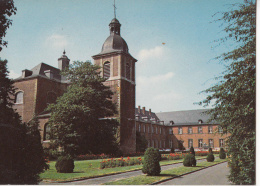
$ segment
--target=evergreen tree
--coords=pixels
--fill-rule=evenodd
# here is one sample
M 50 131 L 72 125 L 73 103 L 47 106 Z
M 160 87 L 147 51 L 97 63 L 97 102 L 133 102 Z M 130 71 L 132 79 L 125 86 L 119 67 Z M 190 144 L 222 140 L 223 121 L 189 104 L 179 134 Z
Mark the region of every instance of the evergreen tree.
M 210 119 L 219 121 L 225 133 L 231 133 L 227 140 L 228 153 L 231 157 L 230 168 L 231 172 L 229 178 L 234 184 L 255 184 L 255 154 L 256 146 L 255 127 L 256 121 L 255 117 L 256 93 L 256 4 L 255 0 L 249 1 L 245 0 L 243 4 L 238 4 L 234 5 L 234 9 L 228 12 L 225 12 L 220 20 L 228 24 L 225 28 L 224 31 L 228 34 L 227 37 L 221 39 L 221 41 L 225 41 L 229 39 L 236 42 L 238 46 L 233 50 L 227 52 L 216 58 L 217 60 L 221 60 L 226 63 L 227 68 L 219 83 L 204 91 L 210 95 L 200 104 L 208 105 L 214 100 L 214 108 L 207 113 L 213 117 Z
M 13 105 L 13 101 L 12 97 L 14 97 L 15 90 L 13 85 L 13 81 L 8 78 L 7 60 L 0 60 L 0 127 L 0 184 L 37 184 L 39 181 L 39 173 L 41 173 L 46 166 L 43 158 L 43 154 L 42 147 L 40 141 L 40 135 L 35 123 L 28 126 L 21 123 L 20 117 L 18 113 L 16 113 L 12 107 Z
M 103 152 L 110 153 L 115 153 L 117 147 L 115 135 L 118 124 L 117 120 L 104 118 L 112 116 L 116 113 L 116 107 L 111 99 L 113 94 L 109 88 L 103 84 L 106 79 L 100 76 L 99 66 L 93 65 L 89 62 L 81 62 L 77 61 L 62 73 L 71 83 L 66 92 L 62 96 L 57 99 L 56 104 L 49 105 L 48 110 L 51 111 L 51 116 L 49 121 L 51 129 L 51 146 L 55 149 L 61 148 L 63 154 L 73 155 L 81 153 L 99 153 Z

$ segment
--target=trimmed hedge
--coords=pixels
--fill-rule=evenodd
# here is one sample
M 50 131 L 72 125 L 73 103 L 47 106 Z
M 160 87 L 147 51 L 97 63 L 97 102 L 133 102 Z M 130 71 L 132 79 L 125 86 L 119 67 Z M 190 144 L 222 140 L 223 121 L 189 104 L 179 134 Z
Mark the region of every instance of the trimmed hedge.
M 188 167 L 192 166 L 196 166 L 196 159 L 194 155 L 192 154 L 187 154 L 184 159 L 183 164 L 184 166 L 188 166 Z
M 209 153 L 207 157 L 207 162 L 213 162 L 215 159 L 214 155 L 212 154 L 214 153 Z
M 161 156 L 158 149 L 156 149 L 152 147 L 151 147 L 147 149 L 144 156 L 144 162 L 142 170 L 143 173 L 148 175 L 149 176 L 155 176 L 160 174 L 161 170 L 161 168 L 159 162 L 161 160 Z
M 226 154 L 223 148 L 220 149 L 219 158 L 221 159 L 225 159 L 226 158 Z
M 58 173 L 72 173 L 74 168 L 74 161 L 71 156 L 60 156 L 57 161 L 55 165 L 56 169 Z
M 195 152 L 193 146 L 191 146 L 190 151 L 190 153 L 194 155 L 195 157 Z

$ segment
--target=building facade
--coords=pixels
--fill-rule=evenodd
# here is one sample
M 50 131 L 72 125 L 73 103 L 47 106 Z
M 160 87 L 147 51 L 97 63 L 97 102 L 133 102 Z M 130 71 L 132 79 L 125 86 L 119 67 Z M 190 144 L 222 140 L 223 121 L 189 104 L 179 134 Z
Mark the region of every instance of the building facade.
M 139 106 L 135 109 L 135 89 L 136 85 L 135 76 L 135 64 L 137 61 L 130 53 L 126 41 L 120 36 L 121 28 L 121 24 L 115 17 L 109 24 L 110 35 L 103 44 L 101 52 L 93 56 L 94 64 L 101 66 L 101 76 L 107 78 L 105 85 L 110 87 L 114 94 L 112 100 L 117 106 L 118 114 L 114 116 L 119 122 L 120 148 L 125 153 L 131 153 L 136 152 L 136 131 L 145 136 L 148 142 L 148 146 L 162 149 L 177 148 L 182 149 L 183 147 L 187 149 L 192 146 L 196 149 L 201 149 L 209 147 L 218 148 L 224 146 L 225 136 L 222 136 L 221 133 L 215 132 L 219 125 L 216 123 L 207 123 L 209 116 L 202 114 L 203 110 L 155 113 L 151 112 L 151 108 L 147 111 Z M 56 99 L 64 93 L 69 85 L 65 77 L 60 75 L 61 70 L 69 66 L 70 59 L 64 54 L 58 60 L 58 68 L 53 67 L 44 63 L 39 64 L 30 70 L 24 69 L 20 77 L 16 79 L 14 85 L 17 89 L 15 97 L 15 103 L 14 107 L 21 116 L 23 122 L 29 122 L 34 116 L 38 117 L 40 124 L 40 129 L 43 145 L 48 146 L 49 140 L 49 130 L 48 121 L 51 114 L 45 111 L 49 103 L 55 103 Z

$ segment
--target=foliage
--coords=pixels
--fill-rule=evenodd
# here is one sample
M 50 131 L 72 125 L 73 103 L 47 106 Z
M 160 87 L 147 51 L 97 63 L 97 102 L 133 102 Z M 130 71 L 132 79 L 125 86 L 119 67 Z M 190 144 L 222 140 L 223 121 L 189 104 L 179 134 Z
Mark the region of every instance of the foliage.
M 193 146 L 191 146 L 190 151 L 190 153 L 194 155 L 195 157 L 195 152 Z
M 209 148 L 209 153 L 213 153 L 212 148 Z
M 216 159 L 215 158 L 212 152 L 208 154 L 207 159 L 208 162 L 212 162 Z
M 146 149 L 148 145 L 148 141 L 146 140 L 145 136 L 140 134 L 140 132 L 136 131 L 136 151 L 139 152 L 145 152 Z
M 176 153 L 171 153 L 168 155 L 164 155 L 166 154 L 161 155 L 161 160 L 174 160 L 183 159 L 184 158 L 186 154 L 180 153 L 182 154 Z
M 1 22 L 0 31 L 0 51 L 1 51 L 3 46 L 7 47 L 8 42 L 3 40 L 3 37 L 5 37 L 7 29 L 12 25 L 12 20 L 7 17 L 9 17 L 16 13 L 17 10 L 14 4 L 13 0 L 1 0 L 0 3 L 0 24 Z
M 139 165 L 143 164 L 143 161 L 141 157 L 136 158 L 132 158 L 128 157 L 124 159 L 123 157 L 122 157 L 118 159 L 114 159 L 114 158 L 102 160 L 100 163 L 100 169 L 108 168 L 121 167 L 128 166 Z
M 225 159 L 226 158 L 226 154 L 223 148 L 220 149 L 219 158 L 221 159 Z
M 161 160 L 161 156 L 158 149 L 156 149 L 152 147 L 151 147 L 147 149 L 144 155 L 144 162 L 142 172 L 148 175 L 148 176 L 152 176 L 159 175 L 161 171 L 161 168 L 159 162 Z
M 116 106 L 111 100 L 113 92 L 102 83 L 106 80 L 100 76 L 99 67 L 88 62 L 79 62 L 77 61 L 62 73 L 71 83 L 66 92 L 62 96 L 58 98 L 56 104 L 50 104 L 47 110 L 51 111 L 51 116 L 49 121 L 51 129 L 51 148 L 56 149 L 61 148 L 63 154 L 77 155 L 78 154 L 92 153 L 96 154 L 103 153 L 109 154 L 118 152 L 118 145 L 115 136 L 118 124 L 117 120 L 111 119 L 105 119 L 105 117 L 113 116 L 116 112 Z
M 192 154 L 187 154 L 184 158 L 183 165 L 186 166 L 196 166 L 196 159 L 194 155 Z
M 201 104 L 208 105 L 213 102 L 214 109 L 212 109 L 207 113 L 211 115 L 211 119 L 219 122 L 224 132 L 230 134 L 226 141 L 228 149 L 228 154 L 230 154 L 232 160 L 230 164 L 231 171 L 228 179 L 235 184 L 255 184 L 255 174 L 256 132 L 256 121 L 255 117 L 256 97 L 256 0 L 249 1 L 245 0 L 243 4 L 235 4 L 233 9 L 228 12 L 224 12 L 219 20 L 227 24 L 223 31 L 227 33 L 226 37 L 221 39 L 220 41 L 232 41 L 238 45 L 234 49 L 226 52 L 216 58 L 216 59 L 226 63 L 226 70 L 220 78 L 220 82 L 212 87 L 204 91 L 209 95 Z
M 56 169 L 58 173 L 72 173 L 74 169 L 74 161 L 72 157 L 68 155 L 69 156 L 60 156 L 57 161 L 55 165 Z
M 38 128 L 38 123 L 36 120 L 32 120 L 28 125 L 22 124 L 19 114 L 14 111 L 13 106 L 13 101 L 12 97 L 14 97 L 15 89 L 13 85 L 13 81 L 8 78 L 7 60 L 0 60 L 0 128 L 0 147 L 1 151 L 0 156 L 0 184 L 37 184 L 40 180 L 39 175 L 47 166 L 44 159 L 43 148 L 42 150 L 40 135 Z

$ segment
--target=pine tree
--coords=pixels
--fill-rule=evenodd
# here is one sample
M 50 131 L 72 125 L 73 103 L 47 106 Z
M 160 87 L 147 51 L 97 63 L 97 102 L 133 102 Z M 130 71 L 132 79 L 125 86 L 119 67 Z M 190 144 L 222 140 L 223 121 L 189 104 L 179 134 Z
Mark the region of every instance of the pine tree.
M 234 184 L 255 184 L 255 173 L 256 133 L 255 129 L 256 121 L 255 117 L 256 95 L 256 3 L 254 0 L 250 1 L 245 0 L 243 4 L 238 4 L 234 5 L 234 9 L 228 12 L 225 12 L 220 20 L 229 25 L 224 30 L 228 35 L 220 40 L 221 41 L 231 40 L 236 42 L 238 46 L 233 50 L 227 52 L 216 58 L 226 63 L 227 68 L 220 82 L 214 86 L 204 91 L 210 95 L 200 104 L 208 105 L 214 100 L 214 108 L 207 113 L 213 117 L 210 119 L 219 121 L 225 133 L 231 133 L 227 140 L 228 153 L 231 159 L 230 166 L 231 171 L 229 178 Z

